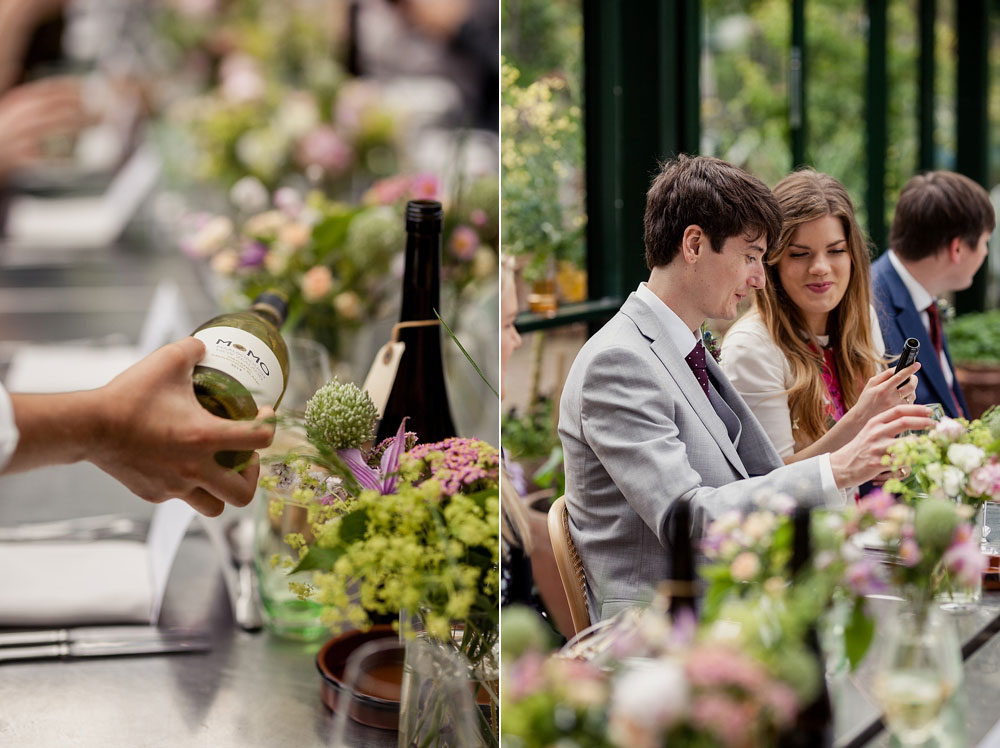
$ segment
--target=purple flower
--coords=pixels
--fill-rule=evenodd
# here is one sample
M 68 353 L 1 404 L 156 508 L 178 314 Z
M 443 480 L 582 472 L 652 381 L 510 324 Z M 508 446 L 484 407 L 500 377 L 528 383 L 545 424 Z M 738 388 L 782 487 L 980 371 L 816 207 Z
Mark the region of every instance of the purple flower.
M 886 589 L 885 583 L 879 574 L 878 564 L 873 558 L 865 557 L 849 566 L 846 572 L 846 580 L 848 585 L 856 594 L 861 596 L 881 592 Z
M 404 417 L 400 425 L 394 440 L 382 457 L 379 470 L 373 469 L 367 464 L 358 448 L 344 449 L 338 451 L 338 455 L 343 459 L 360 485 L 365 489 L 378 491 L 382 495 L 394 494 L 398 480 L 399 460 L 405 445 L 405 423 L 407 419 Z
M 256 268 L 263 264 L 265 258 L 268 252 L 268 248 L 261 242 L 251 240 L 245 243 L 244 247 L 239 259 L 238 267 L 243 268 Z
M 877 488 L 871 492 L 863 499 L 858 504 L 858 508 L 862 513 L 869 512 L 877 519 L 885 519 L 889 510 L 896 502 L 892 494 L 883 492 L 881 488 Z

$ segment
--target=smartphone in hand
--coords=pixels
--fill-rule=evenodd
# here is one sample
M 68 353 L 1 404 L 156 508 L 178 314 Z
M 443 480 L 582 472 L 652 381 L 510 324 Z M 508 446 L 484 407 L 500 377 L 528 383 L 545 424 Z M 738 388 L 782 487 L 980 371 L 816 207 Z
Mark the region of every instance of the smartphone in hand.
M 910 337 L 904 343 L 902 352 L 895 368 L 895 374 L 911 365 L 917 360 L 920 344 L 916 338 Z M 908 383 L 909 377 L 897 386 L 897 390 Z

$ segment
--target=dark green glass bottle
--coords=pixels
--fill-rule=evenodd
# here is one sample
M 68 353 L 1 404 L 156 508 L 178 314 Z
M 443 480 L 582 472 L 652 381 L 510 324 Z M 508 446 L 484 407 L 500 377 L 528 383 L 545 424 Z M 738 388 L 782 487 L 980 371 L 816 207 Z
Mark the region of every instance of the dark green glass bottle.
M 220 315 L 199 326 L 192 334 L 206 345 L 206 355 L 194 369 L 193 380 L 195 394 L 201 405 L 216 416 L 235 420 L 250 420 L 256 417 L 260 406 L 278 407 L 288 382 L 288 350 L 279 330 L 287 314 L 287 302 L 278 293 L 264 292 L 257 297 L 249 310 Z M 226 452 L 216 453 L 216 461 L 225 467 L 239 468 L 251 458 L 252 452 Z

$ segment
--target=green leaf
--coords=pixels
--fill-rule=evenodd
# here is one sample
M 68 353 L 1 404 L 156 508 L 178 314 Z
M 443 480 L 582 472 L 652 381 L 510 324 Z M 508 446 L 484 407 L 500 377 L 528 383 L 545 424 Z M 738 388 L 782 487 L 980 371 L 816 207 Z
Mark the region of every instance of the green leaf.
M 302 571 L 317 570 L 330 570 L 338 559 L 343 555 L 344 551 L 342 548 L 334 549 L 319 548 L 313 545 L 299 561 L 297 565 L 289 573 L 291 574 Z
M 865 613 L 863 599 L 855 600 L 851 616 L 844 630 L 845 653 L 849 661 L 851 669 L 854 670 L 863 658 L 871 643 L 874 634 L 875 626 L 874 620 Z
M 361 508 L 350 512 L 343 516 L 339 529 L 339 537 L 342 544 L 349 544 L 363 539 L 367 530 L 368 520 L 367 508 Z
M 499 395 L 496 389 L 487 379 L 479 367 L 441 316 L 436 309 L 434 313 L 447 333 L 455 343 L 483 381 L 499 400 Z

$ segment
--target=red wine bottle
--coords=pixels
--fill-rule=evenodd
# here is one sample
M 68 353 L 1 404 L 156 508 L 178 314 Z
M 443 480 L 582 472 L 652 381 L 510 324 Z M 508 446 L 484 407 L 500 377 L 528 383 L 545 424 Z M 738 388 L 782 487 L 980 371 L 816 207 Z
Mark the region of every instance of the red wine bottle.
M 801 706 L 793 725 L 778 738 L 778 748 L 828 748 L 833 745 L 833 714 L 831 700 L 825 677 L 825 661 L 815 625 L 810 625 L 805 633 L 805 644 L 818 666 L 820 681 L 816 695 L 810 703 Z M 811 513 L 808 507 L 796 506 L 793 516 L 793 554 L 788 568 L 793 585 L 805 570 L 812 557 L 811 540 Z
M 406 345 L 377 433 L 378 440 L 393 436 L 403 418 L 408 417 L 406 430 L 415 432 L 422 443 L 436 442 L 456 435 L 448 400 L 442 360 L 442 331 L 434 311 L 440 311 L 440 282 L 443 211 L 440 202 L 429 200 L 414 200 L 406 203 L 406 244 L 400 322 L 430 322 L 434 324 L 401 327 L 398 339 Z
M 686 499 L 677 499 L 668 519 L 668 536 L 670 544 L 672 586 L 669 609 L 671 616 L 676 618 L 679 613 L 686 610 L 691 614 L 697 616 L 695 591 L 695 562 L 691 536 L 692 523 L 690 502 Z

